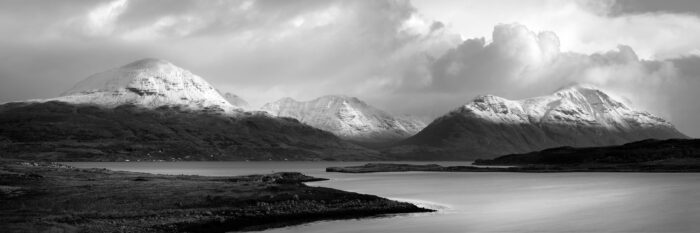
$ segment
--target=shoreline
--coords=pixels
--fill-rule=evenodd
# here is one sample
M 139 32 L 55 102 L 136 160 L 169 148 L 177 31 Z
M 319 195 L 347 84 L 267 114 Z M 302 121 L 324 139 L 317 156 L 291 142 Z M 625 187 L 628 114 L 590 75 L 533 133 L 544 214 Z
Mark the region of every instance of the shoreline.
M 296 172 L 284 172 L 260 175 L 228 176 L 163 175 L 92 168 L 88 169 L 76 168 L 58 163 L 32 162 L 13 160 L 1 160 L 0 168 L 0 227 L 8 232 L 32 232 L 43 231 L 76 232 L 80 231 L 95 232 L 116 231 L 139 232 L 213 232 L 261 230 L 323 220 L 353 219 L 367 217 L 379 217 L 396 214 L 430 212 L 434 210 L 419 207 L 413 204 L 391 200 L 377 196 L 343 191 L 329 188 L 308 186 L 303 183 L 327 179 L 307 176 Z
M 420 165 L 410 164 L 378 163 L 366 163 L 368 164 L 357 166 L 335 167 L 330 167 L 326 168 L 326 172 L 350 173 L 368 173 L 391 172 L 409 172 L 413 171 L 432 172 L 502 172 L 525 173 L 548 173 L 583 172 L 627 172 L 650 173 L 700 173 L 700 166 L 641 165 L 637 164 L 609 165 L 599 165 L 591 164 L 575 166 L 543 165 L 497 165 L 500 166 L 511 166 L 509 167 L 489 167 L 467 166 L 443 166 L 436 164 L 424 164 Z

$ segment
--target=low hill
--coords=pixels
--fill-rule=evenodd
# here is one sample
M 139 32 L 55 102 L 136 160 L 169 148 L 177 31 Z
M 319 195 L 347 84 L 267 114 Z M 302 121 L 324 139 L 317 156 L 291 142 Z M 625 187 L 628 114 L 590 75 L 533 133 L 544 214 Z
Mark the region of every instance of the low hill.
M 482 160 L 476 160 L 474 164 L 483 165 L 563 165 L 567 166 L 576 165 L 598 165 L 602 164 L 615 165 L 627 164 L 648 165 L 695 165 L 700 164 L 700 139 L 680 139 L 658 140 L 651 139 L 617 146 L 579 148 L 565 147 L 553 148 L 531 153 L 506 155 L 494 159 Z

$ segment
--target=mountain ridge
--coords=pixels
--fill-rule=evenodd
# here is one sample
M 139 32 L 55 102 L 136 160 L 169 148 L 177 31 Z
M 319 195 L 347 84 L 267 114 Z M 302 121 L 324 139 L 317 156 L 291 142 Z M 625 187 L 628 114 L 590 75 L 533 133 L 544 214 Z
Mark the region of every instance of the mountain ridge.
M 8 157 L 70 161 L 106 161 L 215 160 L 382 160 L 380 153 L 340 139 L 331 133 L 303 124 L 292 118 L 274 117 L 264 112 L 247 111 L 228 102 L 245 101 L 232 94 L 223 95 L 204 79 L 167 61 L 159 59 L 142 59 L 123 66 L 89 76 L 59 97 L 47 99 L 8 103 L 0 105 L 0 151 Z
M 340 137 L 345 139 L 362 142 L 383 141 L 393 141 L 405 138 L 416 133 L 426 125 L 418 120 L 406 117 L 393 115 L 370 105 L 363 101 L 355 97 L 340 95 L 325 95 L 309 101 L 298 101 L 288 97 L 263 105 L 262 110 L 268 112 L 272 115 L 277 116 L 291 117 L 309 125 L 331 132 Z
M 675 129 L 670 122 L 647 112 L 634 110 L 596 87 L 589 85 L 577 85 L 561 89 L 549 95 L 517 100 L 511 100 L 491 95 L 482 95 L 436 119 L 423 130 L 386 151 L 396 156 L 413 159 L 421 159 L 421 153 L 428 157 L 436 157 L 446 159 L 463 159 L 486 158 L 504 154 L 523 153 L 561 146 L 595 146 L 614 145 L 651 138 L 662 139 L 687 137 Z

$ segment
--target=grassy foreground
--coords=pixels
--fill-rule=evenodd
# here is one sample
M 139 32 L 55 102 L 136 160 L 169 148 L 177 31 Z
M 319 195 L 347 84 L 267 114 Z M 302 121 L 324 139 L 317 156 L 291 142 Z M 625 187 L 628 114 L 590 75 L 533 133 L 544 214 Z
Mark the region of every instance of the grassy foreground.
M 407 203 L 398 202 L 375 196 L 348 192 L 327 188 L 306 186 L 302 182 L 324 180 L 296 173 L 282 173 L 229 177 L 178 176 L 114 171 L 103 169 L 79 169 L 55 163 L 43 163 L 0 160 L 0 228 L 5 232 L 218 232 L 242 230 L 258 230 L 318 220 L 354 218 L 396 213 L 425 212 L 433 211 Z

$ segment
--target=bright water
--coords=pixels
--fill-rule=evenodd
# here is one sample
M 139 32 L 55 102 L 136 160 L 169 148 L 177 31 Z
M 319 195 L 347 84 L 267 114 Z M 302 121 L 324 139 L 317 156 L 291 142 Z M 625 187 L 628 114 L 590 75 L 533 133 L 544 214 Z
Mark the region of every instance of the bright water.
M 700 174 L 694 173 L 445 173 L 420 172 L 355 174 L 325 173 L 325 167 L 358 165 L 364 162 L 148 162 L 126 162 L 122 163 L 69 163 L 78 167 L 102 167 L 111 169 L 166 174 L 194 174 L 212 176 L 223 176 L 266 173 L 284 171 L 298 171 L 313 176 L 330 178 L 330 181 L 308 183 L 315 185 L 362 193 L 372 194 L 393 199 L 408 201 L 431 208 L 438 209 L 436 213 L 404 215 L 354 220 L 324 221 L 265 231 L 270 232 L 316 232 L 321 233 L 344 232 L 400 232 L 404 233 L 447 232 L 700 232 Z M 466 165 L 470 163 L 444 162 L 441 165 Z

